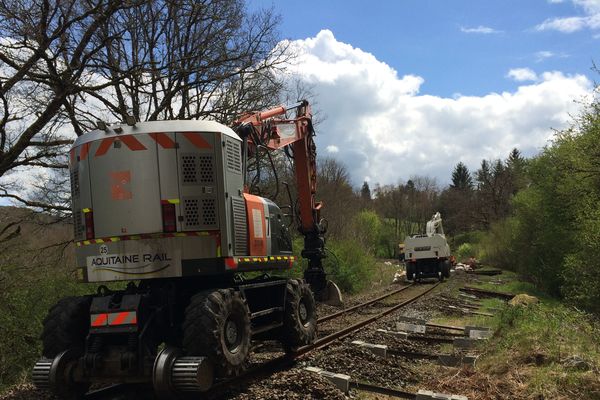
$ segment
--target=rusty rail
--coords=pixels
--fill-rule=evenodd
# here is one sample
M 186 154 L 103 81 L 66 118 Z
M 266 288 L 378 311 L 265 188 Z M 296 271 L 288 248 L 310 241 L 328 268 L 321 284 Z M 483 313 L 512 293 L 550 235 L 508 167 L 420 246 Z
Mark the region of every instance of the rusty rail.
M 335 313 L 327 315 L 318 319 L 317 322 L 320 323 L 334 319 L 339 317 L 347 313 L 366 306 L 376 303 L 386 298 L 390 297 L 399 293 L 415 285 L 414 283 L 394 291 L 383 295 L 376 298 L 360 304 L 347 308 Z

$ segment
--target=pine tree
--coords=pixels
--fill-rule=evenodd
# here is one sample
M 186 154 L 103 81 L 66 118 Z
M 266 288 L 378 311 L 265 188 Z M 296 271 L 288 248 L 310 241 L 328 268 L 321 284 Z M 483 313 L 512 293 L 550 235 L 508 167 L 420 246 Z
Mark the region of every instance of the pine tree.
M 452 173 L 452 183 L 450 186 L 455 189 L 462 190 L 471 190 L 473 187 L 473 181 L 470 173 L 468 169 L 464 163 L 459 162 L 455 167 Z
M 361 189 L 361 198 L 366 201 L 370 201 L 371 199 L 371 193 L 370 188 L 367 181 L 364 181 L 363 185 Z

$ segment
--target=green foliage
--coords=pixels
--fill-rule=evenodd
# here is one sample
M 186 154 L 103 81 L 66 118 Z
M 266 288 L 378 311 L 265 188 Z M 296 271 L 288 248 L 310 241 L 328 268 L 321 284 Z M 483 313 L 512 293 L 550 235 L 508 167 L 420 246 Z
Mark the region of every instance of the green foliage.
M 468 243 L 462 243 L 458 248 L 455 253 L 456 257 L 459 262 L 463 262 L 463 260 L 467 259 L 470 257 L 475 255 L 474 252 L 474 247 L 472 244 Z
M 479 243 L 485 262 L 517 271 L 532 281 L 536 287 L 556 296 L 562 296 L 577 305 L 598 313 L 600 309 L 600 259 L 597 255 L 600 244 L 600 157 L 600 104 L 594 104 L 577 120 L 572 128 L 558 133 L 552 146 L 545 149 L 540 155 L 525 163 L 517 154 L 513 154 L 507 164 L 521 175 L 526 170 L 527 178 L 520 178 L 520 186 L 526 179 L 528 186 L 516 193 L 512 201 L 512 216 L 492 224 Z
M 368 210 L 362 210 L 353 217 L 352 232 L 352 238 L 361 244 L 363 248 L 373 253 L 379 241 L 382 227 L 382 223 L 380 217 L 374 211 Z
M 339 286 L 341 290 L 347 293 L 355 293 L 360 291 L 368 286 L 372 280 L 375 268 L 375 259 L 371 253 L 358 242 L 351 240 L 340 240 L 342 241 L 329 242 L 327 246 L 330 252 L 329 256 L 324 263 L 330 279 L 334 281 Z
M 23 380 L 29 374 L 34 362 L 41 356 L 41 342 L 39 338 L 42 327 L 42 322 L 51 306 L 55 304 L 61 297 L 89 293 L 94 290 L 91 286 L 78 283 L 71 277 L 59 272 L 37 271 L 43 275 L 36 276 L 36 283 L 30 282 L 28 277 L 24 277 L 23 284 L 8 292 L 4 292 L 1 297 L 2 299 L 4 312 L 0 313 L 0 390 L 7 385 Z

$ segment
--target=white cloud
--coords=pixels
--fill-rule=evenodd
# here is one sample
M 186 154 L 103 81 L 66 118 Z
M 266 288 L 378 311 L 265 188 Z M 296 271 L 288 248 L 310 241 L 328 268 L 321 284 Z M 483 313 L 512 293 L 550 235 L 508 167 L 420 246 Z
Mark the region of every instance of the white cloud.
M 532 70 L 528 68 L 516 68 L 509 70 L 506 76 L 514 80 L 519 82 L 528 81 L 537 81 L 537 74 Z
M 503 33 L 501 32 L 503 31 L 496 30 L 490 27 L 480 25 L 480 26 L 472 28 L 462 27 L 460 28 L 461 32 L 466 33 L 487 34 Z
M 337 146 L 333 145 L 329 145 L 326 147 L 326 151 L 329 153 L 337 153 L 339 152 L 339 148 Z
M 547 19 L 534 28 L 539 31 L 554 30 L 565 33 L 572 33 L 586 28 L 595 30 L 600 28 L 600 0 L 571 0 L 576 7 L 581 8 L 584 14 L 583 16 L 574 16 L 551 18 Z M 551 3 L 557 3 L 561 1 L 550 0 Z
M 298 63 L 294 70 L 299 79 L 313 88 L 319 111 L 327 117 L 317 126 L 317 144 L 321 155 L 333 156 L 348 166 L 354 185 L 360 185 L 367 176 L 374 183 L 396 183 L 416 174 L 436 177 L 441 182 L 449 182 L 451 168 L 459 161 L 463 161 L 472 169 L 476 169 L 483 158 L 506 157 L 514 146 L 528 155 L 536 154 L 553 136 L 552 128 L 560 129 L 567 126 L 571 114 L 576 114 L 581 104 L 575 101 L 591 93 L 593 84 L 583 75 L 565 75 L 559 72 L 540 73 L 536 82 L 522 85 L 512 92 L 490 93 L 483 96 L 458 95 L 452 98 L 418 94 L 424 79 L 416 75 L 399 76 L 395 70 L 369 53 L 336 40 L 331 31 L 323 30 L 316 37 L 291 42 L 292 47 L 298 54 Z M 331 155 L 327 146 L 335 146 L 339 151 Z
M 564 53 L 558 53 L 550 51 L 545 50 L 543 51 L 539 51 L 535 53 L 536 62 L 542 62 L 550 58 L 565 58 L 569 57 L 569 55 Z

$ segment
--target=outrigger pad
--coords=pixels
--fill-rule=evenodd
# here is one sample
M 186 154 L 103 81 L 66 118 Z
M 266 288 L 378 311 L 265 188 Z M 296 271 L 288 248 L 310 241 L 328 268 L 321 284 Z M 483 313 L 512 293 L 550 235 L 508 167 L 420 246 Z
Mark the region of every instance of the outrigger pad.
M 320 302 L 328 305 L 335 306 L 343 306 L 343 301 L 342 294 L 339 288 L 333 281 L 327 280 L 327 284 L 325 289 L 323 289 L 322 293 Z

